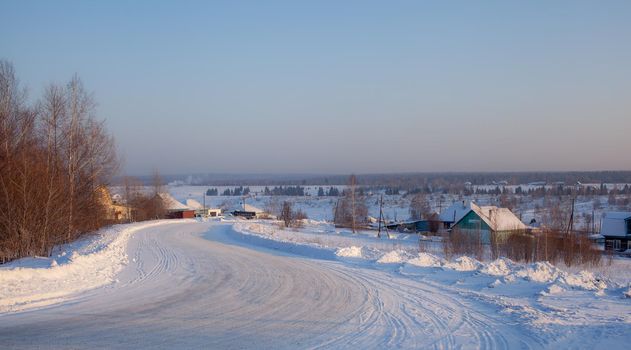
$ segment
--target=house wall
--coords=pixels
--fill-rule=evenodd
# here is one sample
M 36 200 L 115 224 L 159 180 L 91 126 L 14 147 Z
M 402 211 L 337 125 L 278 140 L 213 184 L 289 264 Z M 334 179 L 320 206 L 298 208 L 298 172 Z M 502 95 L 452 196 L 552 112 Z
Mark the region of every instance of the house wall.
M 478 214 L 473 211 L 470 211 L 458 222 L 452 227 L 452 230 L 457 230 L 460 232 L 464 232 L 473 235 L 479 235 L 480 240 L 482 244 L 490 244 L 491 229 L 485 221 L 480 218 Z
M 478 214 L 473 211 L 468 212 L 462 219 L 453 226 L 453 229 L 468 230 L 475 230 L 486 231 L 490 232 L 491 231 L 490 227 L 486 223 L 486 222 L 479 217 Z
M 613 236 L 605 236 L 605 242 L 604 246 L 605 250 L 622 251 L 626 250 L 631 247 L 629 245 L 629 239 L 625 237 Z
M 194 218 L 195 216 L 195 211 L 193 210 L 183 210 L 181 211 L 174 211 L 170 212 L 167 214 L 167 218 L 173 219 L 177 219 Z

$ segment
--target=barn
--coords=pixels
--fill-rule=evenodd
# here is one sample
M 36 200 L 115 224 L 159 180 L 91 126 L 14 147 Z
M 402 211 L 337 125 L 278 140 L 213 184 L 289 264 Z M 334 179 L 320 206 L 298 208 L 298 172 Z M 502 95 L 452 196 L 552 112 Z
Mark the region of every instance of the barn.
M 159 196 L 163 202 L 164 208 L 166 211 L 166 218 L 172 219 L 176 219 L 195 218 L 195 210 L 185 205 L 178 201 L 174 198 L 168 193 L 160 193 Z

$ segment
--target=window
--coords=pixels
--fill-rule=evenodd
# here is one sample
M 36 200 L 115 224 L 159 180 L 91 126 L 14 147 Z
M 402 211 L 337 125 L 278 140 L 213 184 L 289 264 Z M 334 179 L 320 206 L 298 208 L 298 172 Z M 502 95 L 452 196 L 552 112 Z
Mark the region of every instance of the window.
M 606 240 L 606 248 L 614 250 L 620 250 L 621 245 L 621 241 L 619 240 Z
M 621 241 L 619 240 L 614 240 L 612 241 L 613 245 L 613 249 L 618 250 L 620 250 L 621 246 Z

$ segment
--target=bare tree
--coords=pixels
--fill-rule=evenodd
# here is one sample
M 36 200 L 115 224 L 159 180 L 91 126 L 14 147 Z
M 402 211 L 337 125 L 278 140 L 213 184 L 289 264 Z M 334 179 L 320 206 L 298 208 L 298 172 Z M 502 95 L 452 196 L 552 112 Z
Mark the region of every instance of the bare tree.
M 0 60 L 0 262 L 27 255 L 48 255 L 55 244 L 71 240 L 80 234 L 97 228 L 106 223 L 107 219 L 99 192 L 100 187 L 107 185 L 116 168 L 117 162 L 112 138 L 107 133 L 102 123 L 96 121 L 92 115 L 93 102 L 76 76 L 66 88 L 55 85 L 49 86 L 34 107 L 26 106 L 25 91 L 20 88 L 11 64 Z
M 349 186 L 347 190 L 345 190 L 343 197 L 339 198 L 334 211 L 334 221 L 337 226 L 352 228 L 353 233 L 355 233 L 360 225 L 361 224 L 365 224 L 368 212 L 364 197 L 359 195 L 358 194 L 356 189 L 357 185 L 357 181 L 355 175 L 351 175 L 349 178 Z
M 431 207 L 429 202 L 426 196 L 421 193 L 417 193 L 411 199 L 409 208 L 410 218 L 412 220 L 429 219 L 431 215 Z

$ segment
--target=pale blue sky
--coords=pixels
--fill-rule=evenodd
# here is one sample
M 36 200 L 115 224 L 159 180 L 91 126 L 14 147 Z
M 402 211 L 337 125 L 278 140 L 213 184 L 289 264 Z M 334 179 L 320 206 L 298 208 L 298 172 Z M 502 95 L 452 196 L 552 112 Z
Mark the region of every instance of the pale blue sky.
M 414 171 L 487 171 L 631 169 L 631 1 L 254 1 L 146 2 L 88 1 L 1 1 L 0 6 L 0 57 L 12 61 L 22 81 L 36 98 L 47 83 L 67 81 L 76 71 L 98 98 L 98 116 L 105 118 L 125 160 L 124 172 L 143 175 L 155 168 L 165 173 L 226 172 L 356 173 Z

